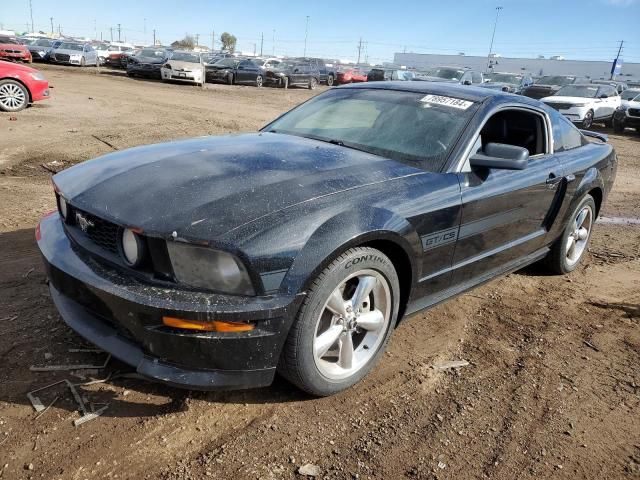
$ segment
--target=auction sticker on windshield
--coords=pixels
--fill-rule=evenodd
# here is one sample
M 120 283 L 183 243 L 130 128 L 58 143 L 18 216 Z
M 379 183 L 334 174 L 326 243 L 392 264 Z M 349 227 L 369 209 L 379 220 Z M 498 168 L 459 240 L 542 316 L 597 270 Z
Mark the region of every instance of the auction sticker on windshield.
M 465 110 L 472 106 L 473 102 L 450 97 L 438 95 L 434 95 L 430 94 L 422 98 L 421 101 L 426 104 L 439 105 L 446 106 L 458 109 Z

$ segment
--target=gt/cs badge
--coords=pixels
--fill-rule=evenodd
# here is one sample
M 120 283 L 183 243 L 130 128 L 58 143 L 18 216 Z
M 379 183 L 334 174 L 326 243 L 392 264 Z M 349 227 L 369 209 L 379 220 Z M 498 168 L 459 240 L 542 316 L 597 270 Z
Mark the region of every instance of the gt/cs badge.
M 75 216 L 76 220 L 76 222 L 82 231 L 86 233 L 88 229 L 89 228 L 95 226 L 95 224 L 89 220 L 80 213 L 76 212 Z
M 425 251 L 450 243 L 455 241 L 457 237 L 458 233 L 458 228 L 453 228 L 426 235 L 421 238 L 422 241 L 423 251 Z

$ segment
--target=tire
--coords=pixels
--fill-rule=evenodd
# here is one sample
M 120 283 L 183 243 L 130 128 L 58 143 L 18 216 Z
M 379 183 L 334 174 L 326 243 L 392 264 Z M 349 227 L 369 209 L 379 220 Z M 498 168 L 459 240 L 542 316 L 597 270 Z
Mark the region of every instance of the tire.
M 229 85 L 233 85 L 234 78 L 233 74 L 229 73 L 227 77 L 227 84 Z
M 328 75 L 327 78 L 327 86 L 331 86 L 330 87 L 334 85 L 334 76 L 332 75 Z
M 610 117 L 604 121 L 604 124 L 606 128 L 612 128 L 613 124 L 613 117 Z
M 614 120 L 613 123 L 613 129 L 615 133 L 624 133 L 625 129 L 624 123 L 617 121 Z
M 83 56 L 80 61 L 80 67 L 85 67 L 86 65 L 86 61 L 84 56 Z
M 262 88 L 263 84 L 263 78 L 261 75 L 257 75 L 255 83 L 256 87 L 261 88 Z
M 592 126 L 593 122 L 593 116 L 594 114 L 592 110 L 589 110 L 585 115 L 585 116 L 581 123 L 581 128 L 586 129 L 590 128 Z
M 309 82 L 308 87 L 308 89 L 313 90 L 315 90 L 317 86 L 318 82 L 318 80 L 314 77 L 312 77 Z
M 19 82 L 11 79 L 0 80 L 0 110 L 8 112 L 17 112 L 22 110 L 28 106 L 30 98 L 29 92 L 25 86 Z
M 328 396 L 349 388 L 361 380 L 373 367 L 383 353 L 397 321 L 400 290 L 397 274 L 391 260 L 377 249 L 360 247 L 347 250 L 327 266 L 314 280 L 309 289 L 305 300 L 289 333 L 279 361 L 278 373 L 302 390 L 316 396 Z M 356 297 L 361 298 L 358 309 L 352 308 L 350 303 Z M 359 291 L 358 286 L 369 290 L 363 295 L 356 295 Z M 365 320 L 370 323 L 368 327 L 362 327 Z
M 105 57 L 98 57 L 97 61 L 97 65 L 99 66 L 103 66 L 105 62 Z
M 547 266 L 553 273 L 560 274 L 567 274 L 576 269 L 588 248 L 591 235 L 596 217 L 596 207 L 594 199 L 591 195 L 586 195 L 579 203 L 570 216 L 568 224 L 560 237 L 552 246 L 551 250 L 546 259 Z M 586 216 L 580 221 L 580 216 L 587 210 Z M 571 255 L 571 248 L 575 249 Z

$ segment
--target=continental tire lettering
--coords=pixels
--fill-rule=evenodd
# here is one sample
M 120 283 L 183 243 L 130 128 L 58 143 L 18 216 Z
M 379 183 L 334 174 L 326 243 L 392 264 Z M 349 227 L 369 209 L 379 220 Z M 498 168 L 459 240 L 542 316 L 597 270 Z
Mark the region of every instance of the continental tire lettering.
M 347 269 L 360 263 L 367 261 L 376 262 L 384 264 L 387 264 L 386 260 L 379 256 L 374 254 L 370 254 L 368 255 L 364 255 L 350 260 L 346 263 L 344 268 Z

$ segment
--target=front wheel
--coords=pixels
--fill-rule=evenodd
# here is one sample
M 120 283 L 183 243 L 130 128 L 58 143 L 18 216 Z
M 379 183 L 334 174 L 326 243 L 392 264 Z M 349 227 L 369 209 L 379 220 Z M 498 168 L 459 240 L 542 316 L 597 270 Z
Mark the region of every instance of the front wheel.
M 620 121 L 614 119 L 613 122 L 613 129 L 615 133 L 623 133 L 625 129 L 624 123 Z
M 255 83 L 256 87 L 261 88 L 263 85 L 263 78 L 261 75 L 257 75 Z
M 313 90 L 317 87 L 318 82 L 316 78 L 314 77 L 312 77 L 309 82 L 308 87 L 308 89 Z
M 229 73 L 227 77 L 227 84 L 229 85 L 233 85 L 234 79 L 233 74 Z
M 82 57 L 81 58 L 80 63 L 80 67 L 85 67 L 86 65 L 86 61 L 84 56 Z
M 591 195 L 586 195 L 580 202 L 577 207 L 569 218 L 569 221 L 561 237 L 554 243 L 550 252 L 546 260 L 549 269 L 558 274 L 566 274 L 576 269 L 588 248 L 593 225 L 595 221 L 596 211 L 595 201 Z
M 334 83 L 334 76 L 332 75 L 328 75 L 327 80 L 327 85 L 331 87 Z
M 10 79 L 6 79 L 4 80 L 0 80 L 0 110 L 8 112 L 15 112 L 25 109 L 29 102 L 29 93 L 25 86 L 18 82 Z
M 350 387 L 359 381 L 370 371 L 384 351 L 397 320 L 400 288 L 395 268 L 387 256 L 375 249 L 362 247 L 348 250 L 327 266 L 312 283 L 297 318 L 288 335 L 279 363 L 278 372 L 296 386 L 312 395 L 323 396 L 331 395 Z
M 591 127 L 593 123 L 593 117 L 594 113 L 591 110 L 586 113 L 584 118 L 581 123 L 581 128 L 587 129 Z

